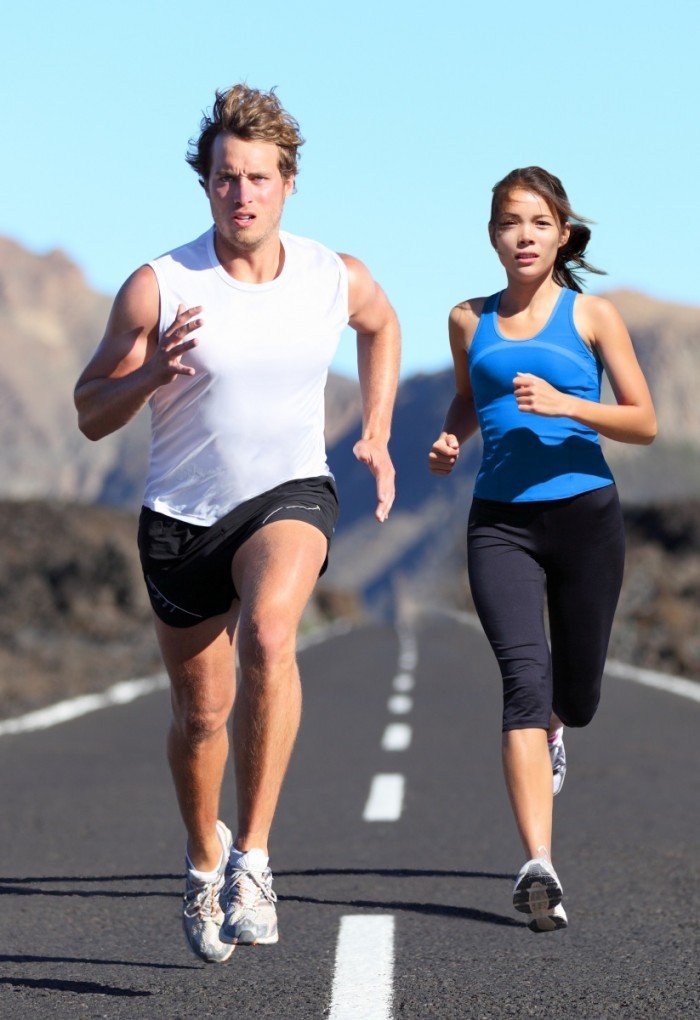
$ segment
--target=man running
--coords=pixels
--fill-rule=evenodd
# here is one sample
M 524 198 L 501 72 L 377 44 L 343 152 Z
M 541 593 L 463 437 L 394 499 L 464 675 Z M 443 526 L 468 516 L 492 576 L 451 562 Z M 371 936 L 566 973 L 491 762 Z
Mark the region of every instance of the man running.
M 278 941 L 274 894 L 268 860 L 269 833 L 300 720 L 301 688 L 295 653 L 297 626 L 319 575 L 324 571 L 338 503 L 324 445 L 324 385 L 342 331 L 348 323 L 357 333 L 359 374 L 363 403 L 363 431 L 353 451 L 377 479 L 377 522 L 385 522 L 394 500 L 394 470 L 387 447 L 399 367 L 399 326 L 386 296 L 360 261 L 279 229 L 284 203 L 294 188 L 301 134 L 274 94 L 239 85 L 220 93 L 187 157 L 208 197 L 214 225 L 202 236 L 138 268 L 118 291 L 103 339 L 76 384 L 75 399 L 81 432 L 94 441 L 122 427 L 148 402 L 152 421 L 150 464 L 139 527 L 139 547 L 161 652 L 171 681 L 173 712 L 168 741 L 169 762 L 187 838 L 183 924 L 190 948 L 206 962 L 225 962 L 238 944 L 268 944 Z M 220 793 L 229 746 L 227 726 L 231 711 L 238 814 L 236 838 L 219 818 Z M 235 671 L 236 644 L 241 668 L 237 691 Z

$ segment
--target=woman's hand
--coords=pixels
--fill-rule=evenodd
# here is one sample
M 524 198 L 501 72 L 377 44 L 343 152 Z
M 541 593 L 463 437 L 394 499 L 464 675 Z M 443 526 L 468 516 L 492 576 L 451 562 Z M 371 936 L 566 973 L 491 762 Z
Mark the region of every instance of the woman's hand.
M 519 411 L 550 417 L 570 416 L 570 409 L 571 398 L 557 389 L 541 378 L 530 373 L 517 373 L 513 381 L 515 397 Z
M 453 470 L 459 455 L 459 442 L 454 434 L 443 432 L 433 445 L 429 454 L 429 469 L 431 473 L 439 475 L 448 475 Z

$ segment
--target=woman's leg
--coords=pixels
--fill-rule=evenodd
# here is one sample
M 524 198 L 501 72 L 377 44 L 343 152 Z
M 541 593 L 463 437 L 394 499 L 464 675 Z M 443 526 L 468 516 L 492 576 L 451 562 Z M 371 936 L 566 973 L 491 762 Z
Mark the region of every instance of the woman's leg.
M 624 525 L 615 486 L 608 486 L 577 498 L 551 519 L 549 530 L 553 547 L 548 553 L 547 584 L 553 671 L 553 709 L 566 726 L 585 726 L 591 721 L 598 706 L 602 679 L 612 625 L 621 587 L 624 567 Z
M 477 505 L 470 518 L 469 543 L 469 573 L 472 596 L 485 632 L 497 658 L 503 679 L 504 703 L 502 750 L 505 780 L 517 827 L 526 852 L 530 858 L 550 855 L 552 836 L 552 772 L 546 737 L 552 713 L 551 661 L 544 625 L 544 571 L 536 558 L 529 519 L 532 515 L 531 507 L 519 515 L 511 507 L 503 510 L 508 519 L 506 524 L 497 521 Z M 518 518 L 526 519 L 517 527 Z

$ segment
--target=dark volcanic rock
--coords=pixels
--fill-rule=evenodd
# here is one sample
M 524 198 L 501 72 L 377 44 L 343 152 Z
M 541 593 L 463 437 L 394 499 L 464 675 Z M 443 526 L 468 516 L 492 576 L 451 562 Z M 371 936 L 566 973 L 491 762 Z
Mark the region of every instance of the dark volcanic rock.
M 149 674 L 161 668 L 136 548 L 136 517 L 109 508 L 34 502 L 0 502 L 0 715 L 14 715 L 73 694 L 102 689 L 121 679 Z
M 119 681 L 163 671 L 136 546 L 137 515 L 102 506 L 14 501 L 0 503 L 0 718 L 15 716 L 73 695 L 102 690 Z M 340 617 L 355 619 L 361 618 L 360 604 L 353 593 L 342 593 L 321 584 L 302 624 L 306 628 Z

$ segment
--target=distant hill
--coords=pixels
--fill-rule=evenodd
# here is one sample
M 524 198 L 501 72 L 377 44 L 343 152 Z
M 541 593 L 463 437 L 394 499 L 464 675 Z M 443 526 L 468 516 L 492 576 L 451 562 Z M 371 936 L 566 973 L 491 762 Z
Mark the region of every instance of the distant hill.
M 56 498 L 130 507 L 138 505 L 147 459 L 148 416 L 144 412 L 121 433 L 91 445 L 76 430 L 72 396 L 75 380 L 102 335 L 112 299 L 91 290 L 80 271 L 61 251 L 37 256 L 11 240 L 0 238 L 0 345 L 6 354 L 0 365 L 0 498 Z M 608 455 L 615 468 L 624 497 L 631 502 L 649 502 L 661 491 L 668 497 L 700 497 L 700 407 L 695 384 L 700 375 L 700 308 L 663 303 L 631 291 L 609 293 L 628 325 L 655 398 L 660 425 L 659 439 L 650 450 L 609 444 Z M 451 371 L 407 379 L 400 392 L 392 446 L 399 468 L 402 499 L 396 509 L 414 513 L 422 502 L 438 497 L 431 482 L 421 494 L 425 451 L 441 421 L 451 394 Z M 356 434 L 361 416 L 357 381 L 331 375 L 327 395 L 327 436 L 331 460 L 346 466 L 350 437 Z M 352 494 L 345 521 L 354 516 Z

